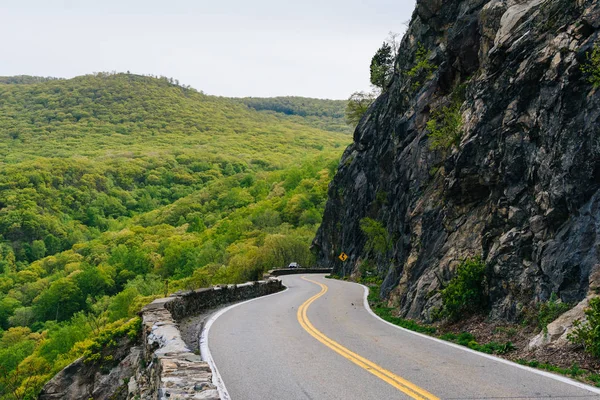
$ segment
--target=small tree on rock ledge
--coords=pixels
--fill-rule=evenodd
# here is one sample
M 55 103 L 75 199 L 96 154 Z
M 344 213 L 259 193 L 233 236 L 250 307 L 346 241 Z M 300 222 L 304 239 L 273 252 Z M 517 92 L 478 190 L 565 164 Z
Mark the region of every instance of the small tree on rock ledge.
M 354 92 L 350 97 L 346 106 L 346 119 L 348 124 L 353 126 L 357 126 L 361 119 L 368 109 L 370 105 L 374 102 L 376 96 L 372 93 L 360 92 Z

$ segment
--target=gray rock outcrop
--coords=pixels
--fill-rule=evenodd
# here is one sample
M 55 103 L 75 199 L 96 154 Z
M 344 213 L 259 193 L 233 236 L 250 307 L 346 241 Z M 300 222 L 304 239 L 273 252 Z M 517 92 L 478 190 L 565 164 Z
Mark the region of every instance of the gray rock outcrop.
M 89 399 L 100 400 L 111 399 L 115 400 L 131 398 L 128 388 L 128 381 L 134 376 L 139 368 L 143 349 L 139 346 L 131 346 L 130 340 L 122 340 L 116 348 L 110 354 L 119 362 L 108 371 L 103 371 L 94 363 L 87 363 L 81 358 L 72 363 L 61 371 L 46 384 L 38 397 L 41 400 L 80 399 Z
M 528 345 L 528 350 L 534 350 L 538 348 L 550 345 L 560 347 L 569 345 L 568 335 L 574 330 L 574 321 L 578 320 L 582 321 L 585 320 L 585 310 L 589 304 L 591 296 L 585 298 L 574 307 L 561 315 L 547 326 L 546 331 L 542 331 L 531 339 Z
M 593 0 L 468 0 L 456 1 L 418 0 L 408 31 L 402 41 L 391 84 L 365 114 L 354 133 L 354 142 L 345 151 L 330 189 L 323 222 L 313 243 L 320 267 L 332 267 L 337 274 L 353 274 L 365 258 L 376 264 L 379 275 L 383 276 L 382 295 L 406 317 L 428 320 L 431 310 L 441 304 L 439 290 L 454 274 L 455 268 L 463 258 L 480 255 L 486 263 L 492 317 L 517 320 L 525 306 L 548 299 L 554 291 L 564 302 L 577 303 L 587 296 L 590 271 L 600 260 L 600 89 L 594 88 L 581 69 L 589 53 L 600 41 L 600 2 Z M 427 122 L 458 101 L 462 121 L 460 141 L 453 146 L 432 150 Z M 365 216 L 381 222 L 388 232 L 393 246 L 383 254 L 365 251 L 366 239 L 358 224 Z M 337 258 L 342 251 L 350 256 L 345 263 Z M 432 65 L 433 74 L 418 65 Z

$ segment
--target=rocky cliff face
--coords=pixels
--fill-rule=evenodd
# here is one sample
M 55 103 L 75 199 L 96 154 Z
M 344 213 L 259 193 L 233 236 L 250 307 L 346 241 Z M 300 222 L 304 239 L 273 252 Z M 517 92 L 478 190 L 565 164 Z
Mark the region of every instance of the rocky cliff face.
M 142 350 L 140 346 L 131 346 L 135 344 L 127 340 L 120 340 L 116 347 L 105 352 L 112 357 L 113 365 L 100 365 L 96 363 L 87 363 L 81 358 L 69 365 L 47 382 L 37 400 L 54 400 L 67 399 L 76 400 L 80 399 L 111 400 L 124 400 L 134 397 L 129 394 L 128 382 L 138 374 L 141 368 L 140 363 L 142 356 Z
M 403 39 L 391 84 L 368 110 L 354 133 L 354 142 L 345 152 L 331 187 L 323 223 L 314 241 L 320 266 L 333 267 L 338 273 L 352 274 L 366 258 L 376 263 L 379 274 L 385 277 L 381 292 L 404 316 L 427 320 L 433 307 L 441 303 L 437 290 L 453 276 L 455 268 L 463 258 L 479 255 L 486 261 L 493 317 L 515 320 L 530 303 L 548 299 L 553 291 L 568 303 L 583 300 L 588 289 L 590 272 L 600 264 L 600 89 L 595 89 L 581 70 L 596 42 L 600 46 L 600 3 L 596 0 L 418 0 L 408 32 Z M 433 149 L 427 122 L 450 112 L 460 106 L 460 139 L 455 145 Z M 388 231 L 392 246 L 385 254 L 368 251 L 358 222 L 366 216 L 381 222 Z M 343 251 L 351 257 L 344 263 L 336 257 Z

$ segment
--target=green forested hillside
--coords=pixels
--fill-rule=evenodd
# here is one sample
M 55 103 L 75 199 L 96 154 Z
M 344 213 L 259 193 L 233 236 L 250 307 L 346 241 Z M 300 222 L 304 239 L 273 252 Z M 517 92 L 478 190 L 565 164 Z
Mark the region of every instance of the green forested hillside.
M 176 140 L 178 147 L 210 152 L 222 152 L 230 157 L 243 158 L 246 163 L 267 163 L 276 168 L 287 164 L 295 158 L 299 150 L 323 148 L 336 142 L 336 138 L 308 128 L 299 129 L 296 124 L 278 119 L 273 116 L 258 113 L 229 99 L 207 96 L 192 89 L 181 87 L 164 78 L 160 79 L 128 74 L 98 74 L 66 80 L 57 80 L 31 85 L 0 85 L 0 162 L 16 162 L 26 160 L 29 156 L 68 157 L 75 153 L 84 156 L 97 156 L 99 151 L 104 151 L 106 156 L 116 155 L 105 151 L 112 150 L 119 155 L 132 154 L 150 148 L 157 152 L 172 148 Z M 245 144 L 252 140 L 251 147 Z
M 345 116 L 346 100 L 329 100 L 299 97 L 291 96 L 287 97 L 261 98 L 251 97 L 236 99 L 250 108 L 265 113 L 269 113 L 283 119 L 304 124 L 308 123 L 313 126 L 321 129 L 339 132 L 352 133 L 352 128 L 346 123 Z
M 298 116 L 294 121 L 257 111 L 237 101 L 208 96 L 168 80 L 125 74 L 98 74 L 67 80 L 22 80 L 0 85 L 0 398 L 34 398 L 43 383 L 71 361 L 83 354 L 99 333 L 121 327 L 147 302 L 169 291 L 256 279 L 266 270 L 294 260 L 307 265 L 313 261 L 308 247 L 320 221 L 328 185 L 342 150 L 351 138 L 347 134 L 314 128 L 314 121 Z
M 0 84 L 31 84 L 44 82 L 46 81 L 58 79 L 59 78 L 49 77 L 32 76 L 26 75 L 20 75 L 18 76 L 0 76 Z

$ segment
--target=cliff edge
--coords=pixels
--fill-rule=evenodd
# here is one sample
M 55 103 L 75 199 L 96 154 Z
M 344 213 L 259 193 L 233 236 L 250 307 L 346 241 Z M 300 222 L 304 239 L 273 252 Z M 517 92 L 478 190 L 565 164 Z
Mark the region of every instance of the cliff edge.
M 391 83 L 364 115 L 354 133 L 354 142 L 345 151 L 330 189 L 324 219 L 313 243 L 320 267 L 332 267 L 337 274 L 354 274 L 366 260 L 376 266 L 376 272 L 384 279 L 381 294 L 406 317 L 430 321 L 431 311 L 441 304 L 439 291 L 452 277 L 460 260 L 480 255 L 485 263 L 492 317 L 510 320 L 518 319 L 524 307 L 557 293 L 564 302 L 574 303 L 586 298 L 591 273 L 600 265 L 600 88 L 595 88 L 583 66 L 591 64 L 589 56 L 600 43 L 600 4 L 595 0 L 418 0 L 408 31 L 403 38 Z M 366 217 L 379 222 L 387 231 L 390 245 L 384 251 L 375 252 L 358 225 Z M 350 256 L 344 263 L 337 257 L 342 251 Z

